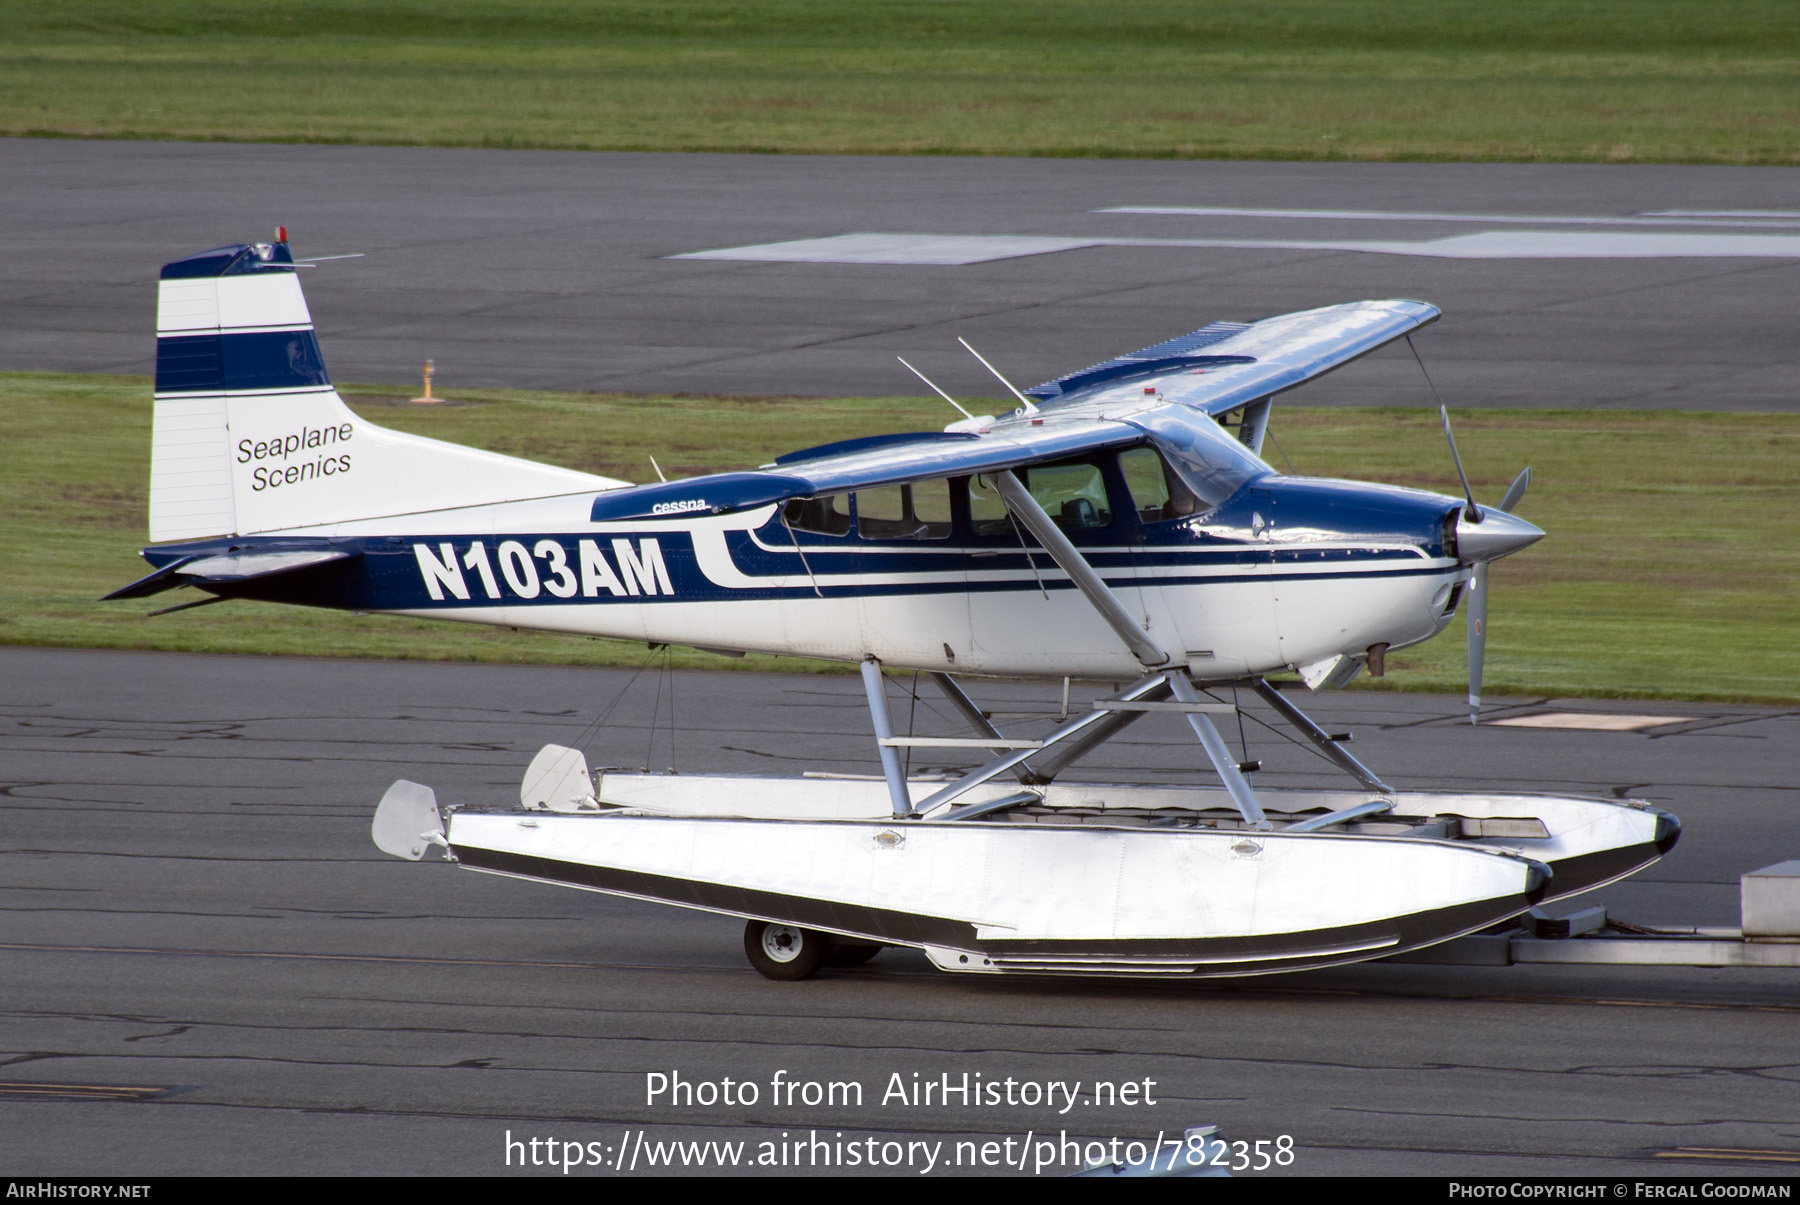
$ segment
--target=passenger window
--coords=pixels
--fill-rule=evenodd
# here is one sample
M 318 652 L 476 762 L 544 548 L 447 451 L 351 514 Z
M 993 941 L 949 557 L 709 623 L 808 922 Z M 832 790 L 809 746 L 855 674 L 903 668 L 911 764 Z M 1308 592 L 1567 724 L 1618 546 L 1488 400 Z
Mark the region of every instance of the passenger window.
M 952 501 L 950 483 L 947 479 L 916 484 L 910 487 L 914 516 L 924 526 L 926 533 L 923 538 L 947 539 L 952 533 Z
M 850 529 L 847 495 L 836 495 L 813 499 L 793 499 L 785 504 L 781 513 L 782 521 L 793 530 L 833 536 L 847 535 Z
M 859 491 L 855 496 L 858 534 L 865 539 L 944 539 L 950 535 L 948 482 L 939 481 Z
M 1141 522 L 1150 523 L 1192 514 L 1199 508 L 1192 493 L 1178 477 L 1169 472 L 1160 455 L 1151 448 L 1135 448 L 1120 454 L 1119 463 Z

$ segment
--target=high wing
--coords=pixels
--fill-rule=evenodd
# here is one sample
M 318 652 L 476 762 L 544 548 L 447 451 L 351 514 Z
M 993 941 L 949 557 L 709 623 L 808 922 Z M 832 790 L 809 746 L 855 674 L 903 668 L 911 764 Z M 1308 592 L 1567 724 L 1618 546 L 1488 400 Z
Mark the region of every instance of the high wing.
M 1347 303 L 1248 323 L 1213 323 L 1193 333 L 1082 370 L 1026 391 L 1043 403 L 1002 417 L 959 421 L 943 432 L 922 432 L 844 441 L 789 454 L 758 471 L 718 474 L 607 492 L 596 497 L 590 518 L 597 523 L 740 511 L 782 501 L 940 478 L 1022 468 L 1088 452 L 1153 442 L 1192 478 L 1220 474 L 1238 481 L 1269 471 L 1254 454 L 1260 444 L 1261 421 L 1241 433 L 1241 442 L 1215 438 L 1223 429 L 1194 421 L 1199 414 L 1218 419 L 1324 374 L 1435 320 L 1440 311 L 1425 302 L 1394 300 Z
M 1112 393 L 1122 385 L 1154 384 L 1164 398 L 1218 417 L 1314 379 L 1435 321 L 1441 312 L 1429 303 L 1409 300 L 1375 300 L 1342 304 L 1268 318 L 1254 323 L 1215 322 L 1193 333 L 1100 363 L 1025 391 L 1043 402 L 1046 410 Z

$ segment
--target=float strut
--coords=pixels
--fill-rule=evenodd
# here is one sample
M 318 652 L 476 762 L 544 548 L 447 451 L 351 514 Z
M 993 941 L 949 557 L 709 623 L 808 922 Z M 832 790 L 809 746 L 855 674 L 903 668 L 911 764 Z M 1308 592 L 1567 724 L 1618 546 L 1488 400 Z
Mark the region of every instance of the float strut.
M 1230 754 L 1210 715 L 1196 711 L 1187 713 L 1188 720 L 1244 821 L 1253 828 L 1266 829 L 1271 827 L 1247 780 Z M 1184 671 L 1174 670 L 1165 675 L 1177 701 L 1196 704 L 1201 701 L 1193 684 Z
M 899 755 L 896 748 L 886 743 L 894 737 L 885 691 L 880 662 L 872 657 L 861 662 L 861 670 L 884 776 L 888 786 L 894 818 L 906 818 L 913 814 L 909 792 L 903 776 Z
M 1053 747 L 1080 737 L 1098 727 L 1117 728 L 1116 712 L 1094 711 L 1070 720 L 1051 732 L 1044 740 L 1040 748 L 1010 753 L 974 769 L 921 802 L 915 812 L 922 815 L 928 814 L 997 776 L 1035 757 L 1041 758 Z M 1158 673 L 1142 679 L 1113 696 L 1113 700 L 1126 701 L 1141 700 L 1164 688 L 1164 674 Z
M 1394 795 L 1394 790 L 1343 748 L 1261 676 L 1249 680 L 1252 688 L 1280 715 L 1338 766 L 1369 788 L 1390 796 Z
M 1006 748 L 1003 736 L 962 688 L 949 674 L 941 672 L 931 672 L 930 677 L 956 709 L 977 733 L 1003 742 L 992 749 L 996 755 L 1002 754 Z M 1038 781 L 1029 762 L 1024 762 L 1012 767 L 1011 771 L 1023 784 Z
M 1042 785 L 1050 783 L 1068 766 L 1146 715 L 1146 711 L 1121 710 L 1106 712 L 1107 717 L 1076 736 L 1045 750 L 1043 755 L 1031 763 L 1032 777 L 1022 780 L 1027 785 Z M 1151 687 L 1134 696 L 1134 701 L 1162 701 L 1170 692 L 1165 677 L 1158 676 Z

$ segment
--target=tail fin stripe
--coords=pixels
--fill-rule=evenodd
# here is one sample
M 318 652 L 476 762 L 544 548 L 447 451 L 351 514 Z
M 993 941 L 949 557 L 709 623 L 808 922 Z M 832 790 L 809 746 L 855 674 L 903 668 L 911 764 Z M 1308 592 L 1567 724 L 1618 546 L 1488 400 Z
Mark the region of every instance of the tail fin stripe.
M 157 340 L 156 390 L 157 394 L 307 389 L 330 385 L 314 333 L 309 329 L 297 330 L 174 336 L 165 336 Z
M 224 374 L 220 335 L 210 335 L 158 338 L 154 392 L 161 394 L 184 392 L 219 392 L 223 390 Z

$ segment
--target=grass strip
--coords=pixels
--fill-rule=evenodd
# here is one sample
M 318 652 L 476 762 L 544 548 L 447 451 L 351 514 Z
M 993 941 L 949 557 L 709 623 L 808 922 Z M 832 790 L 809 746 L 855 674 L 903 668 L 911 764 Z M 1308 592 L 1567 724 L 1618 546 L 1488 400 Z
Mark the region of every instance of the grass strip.
M 1253 5 L 1216 0 L 885 0 L 877 5 L 846 0 L 610 0 L 370 0 L 358 4 L 259 0 L 0 0 L 0 134 L 610 150 L 1321 159 L 1800 163 L 1800 6 L 1775 0 L 1625 0 L 1583 6 L 1559 0 L 1285 0 Z
M 1505 693 L 1800 703 L 1800 450 L 1800 415 L 1655 412 L 1481 410 L 1458 415 L 1458 438 L 1479 500 L 1494 502 L 1520 467 L 1532 464 L 1535 482 L 1520 512 L 1550 532 L 1548 539 L 1493 569 L 1486 690 Z M 150 386 L 147 378 L 0 373 L 0 564 L 0 644 L 557 664 L 638 665 L 648 656 L 642 644 L 239 602 L 146 620 L 145 611 L 188 594 L 104 605 L 97 598 L 142 574 L 150 439 Z M 459 392 L 452 406 L 412 407 L 388 387 L 339 387 L 356 411 L 385 426 L 633 480 L 649 479 L 651 453 L 671 476 L 745 467 L 819 440 L 941 426 L 947 415 L 935 399 L 678 398 L 514 391 Z M 1276 466 L 1304 472 L 1459 492 L 1435 413 L 1414 409 L 1278 407 L 1267 452 Z M 1437 639 L 1392 655 L 1381 688 L 1456 692 L 1464 683 L 1462 624 Z M 753 656 L 739 660 L 675 649 L 674 665 L 812 671 L 842 668 L 804 660 Z

